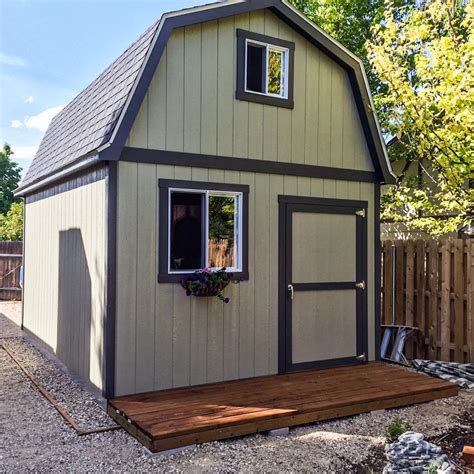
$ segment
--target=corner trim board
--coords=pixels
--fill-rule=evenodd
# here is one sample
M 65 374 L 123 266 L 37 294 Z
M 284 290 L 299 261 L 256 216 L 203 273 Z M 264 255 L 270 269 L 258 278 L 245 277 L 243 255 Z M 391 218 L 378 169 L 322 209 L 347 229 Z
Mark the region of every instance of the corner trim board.
M 113 398 L 115 394 L 115 361 L 116 315 L 116 293 L 117 271 L 117 223 L 118 169 L 117 162 L 109 162 L 108 166 L 107 185 L 107 255 L 106 298 L 105 327 L 103 343 L 104 347 L 103 370 L 103 387 L 102 389 L 104 398 Z
M 294 176 L 301 176 L 319 178 L 372 183 L 376 181 L 376 174 L 371 171 L 358 170 L 292 163 L 230 157 L 226 156 L 198 154 L 184 152 L 148 149 L 129 147 L 124 147 L 120 159 L 122 161 L 192 167 L 214 169 L 224 169 L 232 171 L 237 171 Z

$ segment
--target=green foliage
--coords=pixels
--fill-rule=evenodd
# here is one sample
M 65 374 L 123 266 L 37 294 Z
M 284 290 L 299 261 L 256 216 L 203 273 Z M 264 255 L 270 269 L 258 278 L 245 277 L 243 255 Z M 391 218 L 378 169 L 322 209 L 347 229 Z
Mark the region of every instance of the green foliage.
M 388 2 L 383 21 L 372 29 L 372 38 L 366 45 L 372 70 L 386 87 L 375 95 L 374 99 L 384 132 L 398 137 L 401 145 L 389 150 L 392 160 L 401 160 L 406 164 L 415 163 L 421 172 L 421 177 L 411 177 L 405 172 L 400 173 L 396 185 L 384 195 L 382 218 L 406 223 L 409 228 L 421 229 L 434 236 L 453 231 L 473 220 L 474 189 L 468 185 L 474 176 L 474 8 L 472 3 L 460 3 L 456 1 L 431 0 L 416 6 L 399 8 Z M 410 167 L 404 166 L 406 172 Z
M 393 443 L 398 441 L 399 436 L 408 431 L 411 431 L 412 429 L 411 425 L 407 422 L 406 422 L 399 418 L 394 418 L 389 424 L 387 428 L 386 437 L 388 443 Z
M 234 197 L 226 196 L 210 196 L 209 203 L 209 238 L 212 240 L 226 239 L 233 242 L 234 236 L 234 211 L 235 213 Z
M 18 164 L 11 160 L 11 156 L 13 153 L 10 146 L 5 143 L 1 152 L 0 150 L 0 213 L 3 214 L 9 210 L 11 205 L 15 200 L 13 194 L 13 190 L 18 187 L 21 176 L 21 169 Z
M 23 202 L 14 202 L 11 206 L 9 210 L 6 214 L 0 214 L 0 240 L 22 241 L 23 237 Z

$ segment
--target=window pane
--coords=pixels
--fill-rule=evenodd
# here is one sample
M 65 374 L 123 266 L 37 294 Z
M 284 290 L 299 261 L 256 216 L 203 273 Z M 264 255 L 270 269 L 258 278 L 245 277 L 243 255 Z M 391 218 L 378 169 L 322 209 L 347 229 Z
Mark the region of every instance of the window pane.
M 282 78 L 282 69 L 284 54 L 282 51 L 278 51 L 269 49 L 268 66 L 268 93 L 283 95 Z
M 209 246 L 208 250 L 210 267 L 225 267 L 229 268 L 236 267 L 236 239 L 237 207 L 237 196 L 209 195 Z
M 247 71 L 246 84 L 247 90 L 265 93 L 264 85 L 265 65 L 265 48 L 264 46 L 248 43 L 247 46 Z
M 203 233 L 202 222 L 202 218 L 203 200 L 204 194 L 180 192 L 171 192 L 170 238 L 170 270 L 194 270 L 199 269 L 202 265 L 202 237 Z

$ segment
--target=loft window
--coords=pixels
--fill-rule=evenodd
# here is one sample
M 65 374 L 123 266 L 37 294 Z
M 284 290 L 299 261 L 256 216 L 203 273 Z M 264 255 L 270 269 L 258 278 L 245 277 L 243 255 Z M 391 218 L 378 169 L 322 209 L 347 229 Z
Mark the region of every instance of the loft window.
M 245 91 L 250 92 L 283 98 L 287 98 L 288 91 L 287 90 L 286 79 L 288 75 L 288 54 L 289 50 L 286 48 L 281 48 L 268 44 L 259 43 L 246 39 L 246 56 L 245 60 L 246 72 L 246 80 Z
M 237 58 L 237 84 L 236 99 L 283 107 L 293 108 L 293 80 L 294 44 L 277 38 L 273 38 L 251 32 L 237 29 L 237 45 L 238 51 Z
M 225 268 L 240 278 L 247 278 L 247 203 L 248 187 L 244 186 L 167 180 L 160 180 L 160 217 L 159 282 L 179 281 L 186 275 L 202 267 Z

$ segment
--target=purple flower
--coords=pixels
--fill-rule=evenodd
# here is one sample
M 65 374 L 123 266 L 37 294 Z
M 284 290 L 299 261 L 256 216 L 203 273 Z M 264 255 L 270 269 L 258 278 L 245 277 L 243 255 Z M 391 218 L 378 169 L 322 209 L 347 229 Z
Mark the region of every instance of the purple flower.
M 229 303 L 230 300 L 227 296 L 224 300 L 224 303 L 227 303 L 225 304 Z
M 189 290 L 187 290 L 186 293 L 187 296 L 191 296 L 192 294 L 193 293 Z

